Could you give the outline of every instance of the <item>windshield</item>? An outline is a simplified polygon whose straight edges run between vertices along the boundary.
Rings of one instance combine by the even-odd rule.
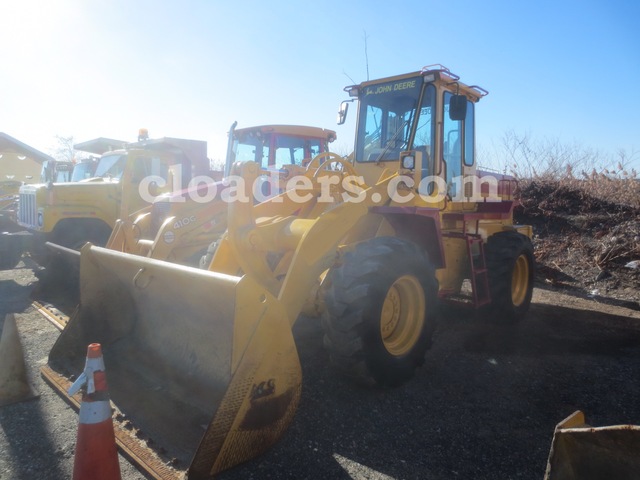
[[[71,164],[63,161],[44,161],[42,167],[40,181],[44,183],[51,181],[55,183],[62,183],[70,181],[71,171]]]
[[[411,135],[417,120],[415,145],[417,141],[429,154],[432,147],[433,125],[432,116],[434,112],[435,88],[431,85],[427,86],[420,110],[418,106],[423,79],[419,76],[411,79],[407,79],[367,86],[361,94],[359,120],[356,142],[356,159],[360,162],[371,162],[397,160],[401,151],[415,146],[410,145]]]
[[[262,168],[273,167],[280,169],[285,165],[302,165],[304,160],[308,160],[325,150],[323,140],[292,135],[278,134],[265,134],[250,132],[234,142],[233,150],[235,162],[256,161]]]
[[[235,161],[239,162],[252,161],[262,164],[262,160],[264,157],[268,157],[268,144],[265,145],[262,137],[258,137],[254,135],[247,135],[239,141],[234,142]]]
[[[71,181],[74,182],[90,178],[94,175],[93,172],[95,165],[93,162],[82,162],[76,164],[73,169]]]
[[[302,165],[304,160],[308,160],[321,153],[322,149],[320,140],[316,139],[307,139],[303,137],[299,137],[283,135],[278,135],[275,139],[275,168],[281,168],[285,165]]]
[[[70,179],[70,172],[69,170],[65,170],[63,171],[58,171],[56,172],[56,176],[54,180],[54,183],[59,183],[68,182]]]
[[[118,154],[113,155],[106,155],[101,158],[98,165],[94,176],[97,177],[111,178],[120,179],[124,170],[126,159],[126,155]]]

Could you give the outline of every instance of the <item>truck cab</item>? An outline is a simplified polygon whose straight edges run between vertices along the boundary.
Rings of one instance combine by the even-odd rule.
[[[106,151],[99,151],[104,148],[99,139],[76,145],[77,149],[87,148],[90,153],[103,153],[94,168],[88,161],[77,171],[88,177],[75,182],[57,183],[50,181],[44,184],[21,186],[19,195],[18,223],[34,235],[29,249],[37,256],[45,254],[44,243],[49,242],[77,250],[88,241],[98,245],[105,245],[118,218],[124,217],[149,205],[151,200],[143,194],[148,190],[156,195],[170,191],[173,184],[171,175],[178,170],[185,181],[193,175],[208,171],[209,160],[206,156],[206,142],[166,138],[129,143],[119,142],[125,148],[110,150],[116,141],[112,142]]]

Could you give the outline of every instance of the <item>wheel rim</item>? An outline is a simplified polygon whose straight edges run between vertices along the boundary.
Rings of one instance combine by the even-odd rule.
[[[524,303],[529,289],[529,262],[526,256],[522,253],[517,259],[515,263],[512,278],[512,302],[517,307]]]
[[[407,275],[399,278],[394,282],[388,291],[383,304],[380,322],[381,333],[384,346],[391,355],[398,356],[407,354],[416,343],[422,331],[424,322],[426,309],[424,292],[420,283],[416,277]]]

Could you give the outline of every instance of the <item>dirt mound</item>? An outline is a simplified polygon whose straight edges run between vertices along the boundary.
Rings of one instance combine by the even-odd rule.
[[[518,223],[534,225],[534,241],[540,281],[557,288],[570,288],[582,290],[587,295],[605,295],[618,299],[637,303],[640,299],[640,209],[600,198],[583,189],[561,183],[532,181],[521,183],[519,195],[520,203],[513,212]]]
[[[579,231],[591,229],[602,230],[613,228],[631,216],[640,217],[640,209],[602,199],[579,188],[552,182],[531,181],[522,183],[520,187],[520,204],[516,209],[515,214],[522,219],[528,219],[534,224],[541,224],[548,229],[561,232],[568,228]]]

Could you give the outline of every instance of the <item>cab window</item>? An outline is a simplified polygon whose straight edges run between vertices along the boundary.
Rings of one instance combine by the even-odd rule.
[[[422,178],[435,174],[434,157],[435,143],[433,139],[435,131],[435,123],[433,119],[435,112],[435,97],[433,86],[428,86],[421,106],[412,149],[422,152]]]
[[[95,177],[111,178],[120,179],[124,170],[126,163],[126,155],[117,155],[106,155],[101,158],[95,172]]]
[[[320,140],[305,139],[301,137],[279,136],[275,140],[275,162],[274,167],[279,169],[286,165],[303,165],[304,161],[309,159],[321,152],[321,144]]]
[[[356,137],[356,159],[360,162],[372,162],[391,161],[399,159],[400,152],[408,148],[413,128],[417,118],[421,116],[418,135],[423,137],[416,137],[416,141],[421,142],[421,147],[427,147],[431,139],[423,136],[430,136],[430,111],[429,107],[432,103],[433,86],[427,86],[421,106],[418,104],[424,83],[423,78],[419,76],[412,78],[392,81],[365,87],[360,94],[359,119]]]
[[[454,180],[462,175],[462,134],[463,122],[458,120],[452,120],[449,115],[452,94],[449,92],[444,92],[444,99],[443,126],[442,146],[443,158],[446,170],[446,174],[447,192],[451,197],[455,197],[457,193],[457,184]]]
[[[233,146],[234,158],[234,162],[242,162],[253,161],[257,163],[262,167],[267,165],[270,151],[268,137],[267,138],[259,132],[248,132],[243,134],[239,140],[235,140]]]
[[[472,101],[467,101],[467,110],[464,125],[464,136],[465,140],[464,145],[464,163],[467,167],[473,165],[475,157],[475,132],[474,109],[475,105]]]
[[[139,181],[148,176],[158,176],[166,180],[168,177],[168,164],[159,157],[138,157],[135,162],[133,178]]]

